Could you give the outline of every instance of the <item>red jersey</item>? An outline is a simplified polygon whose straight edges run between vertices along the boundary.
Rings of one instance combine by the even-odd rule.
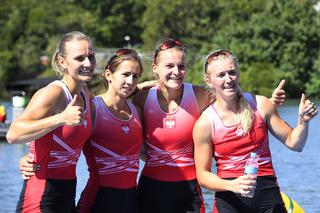
[[[85,101],[85,107],[84,111],[85,115],[85,119],[82,125],[74,126],[61,126],[40,138],[30,143],[30,155],[34,155],[35,164],[39,164],[41,167],[39,171],[26,182],[23,190],[23,194],[20,198],[19,203],[22,203],[21,207],[23,212],[26,211],[36,212],[40,211],[40,203],[46,196],[50,197],[51,196],[48,192],[44,195],[45,191],[50,190],[46,187],[55,187],[47,184],[48,179],[68,182],[68,181],[76,179],[76,165],[80,155],[83,146],[91,134],[92,129],[91,126],[91,116],[89,99],[86,95],[84,91],[80,91]],[[60,81],[55,81],[51,83],[62,87],[64,91],[66,99],[66,106],[72,101],[72,96],[66,85]],[[74,184],[71,181],[70,184]],[[73,196],[71,192],[70,196]]]
[[[251,152],[256,152],[259,157],[259,163],[258,176],[275,175],[274,172],[271,159],[271,155],[269,147],[268,132],[268,128],[264,120],[256,108],[256,103],[251,94],[247,93],[243,93],[244,99],[245,97],[251,107],[254,111],[254,118],[253,125],[249,133],[250,134],[244,134],[240,123],[232,126],[225,126],[219,116],[213,104],[208,107],[203,113],[208,118],[212,121],[212,140],[214,155],[216,162],[218,176],[223,178],[238,177],[244,174],[244,170],[245,164],[250,155]]]
[[[145,140],[146,140],[147,158],[142,174],[144,176],[163,181],[175,181],[192,180],[196,178],[196,175],[194,162],[193,143],[192,132],[194,124],[199,116],[199,112],[192,84],[184,83],[183,88],[183,96],[179,107],[173,113],[168,113],[163,111],[160,106],[157,97],[157,93],[161,90],[157,87],[150,89],[144,106],[143,117]]]
[[[131,117],[127,120],[122,120],[116,117],[109,111],[101,97],[97,96],[93,100],[95,107],[95,122],[93,134],[89,143],[86,144],[83,150],[88,164],[90,176],[87,184],[81,196],[78,206],[80,212],[90,212],[100,186],[109,187],[120,189],[129,189],[136,186],[136,181],[139,168],[140,149],[143,141],[142,126],[138,113],[134,105],[130,102],[127,102],[131,112]]]
[[[139,168],[140,149],[143,141],[142,128],[141,121],[134,105],[130,102],[127,102],[131,112],[131,117],[127,120],[122,120],[114,116],[105,105],[104,101],[99,97],[95,97],[93,101],[95,105],[96,113],[95,125],[93,134],[90,140],[91,148],[98,171],[99,175],[99,180],[100,186],[105,186],[117,188],[131,188],[136,186],[136,180]]]

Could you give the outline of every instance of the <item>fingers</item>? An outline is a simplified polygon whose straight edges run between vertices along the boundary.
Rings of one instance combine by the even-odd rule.
[[[24,180],[28,180],[37,173],[33,172],[22,172],[22,177]]]
[[[278,90],[282,90],[285,83],[285,79],[282,79],[276,89]]]
[[[63,123],[64,125],[73,126],[81,125],[85,119],[85,115],[83,107],[76,104],[77,95],[74,95],[72,100],[70,102],[67,107],[63,112],[61,116],[64,121]]]
[[[253,190],[255,189],[256,185],[256,176],[254,175],[243,175],[234,180],[235,185],[234,188],[233,192],[241,194],[247,194]]]
[[[308,101],[303,93],[300,101],[299,110],[299,121],[302,123],[308,122],[310,120],[318,114],[318,110],[316,105],[312,102],[309,99]]]
[[[276,89],[273,91],[271,101],[275,104],[279,106],[283,104],[284,103],[286,98],[285,91],[283,89],[285,82],[285,81],[286,80],[282,79]]]
[[[36,174],[36,172],[40,170],[40,165],[34,163],[34,159],[33,156],[25,156],[20,160],[19,164],[21,173],[22,173],[22,177],[24,180],[28,180],[29,179]]]

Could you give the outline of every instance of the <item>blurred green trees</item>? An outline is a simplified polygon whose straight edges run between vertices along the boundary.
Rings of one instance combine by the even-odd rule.
[[[153,49],[166,37],[183,39],[187,47],[188,81],[199,84],[203,83],[202,59],[211,51],[219,48],[231,50],[239,58],[241,71],[241,87],[245,90],[266,95],[270,95],[276,84],[283,78],[287,79],[286,89],[289,97],[300,97],[300,93],[304,92],[316,98],[320,97],[320,26],[320,15],[315,8],[316,0],[271,0],[267,1],[259,0],[248,1],[244,0],[233,1],[215,0],[178,0],[174,1],[164,0],[60,0],[53,1],[44,0],[1,0],[0,15],[0,81],[1,96],[6,96],[5,89],[6,84],[15,80],[53,74],[50,70],[50,66],[40,63],[40,56],[46,56],[51,57],[59,35],[72,30],[80,30],[91,36],[94,40],[96,47],[120,47],[131,45],[150,56]],[[152,77],[149,60],[146,70],[144,79]],[[125,40],[124,36],[130,36],[130,40]]]

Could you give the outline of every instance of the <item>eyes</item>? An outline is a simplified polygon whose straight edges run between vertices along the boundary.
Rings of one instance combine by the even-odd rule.
[[[232,70],[224,71],[217,74],[216,76],[219,78],[223,78],[228,74],[230,76],[234,77],[238,75],[238,71],[235,69]]]
[[[179,65],[171,64],[167,64],[166,63],[165,68],[170,69],[172,69],[177,66],[178,68],[178,70],[185,70],[185,65],[183,64]]]
[[[92,53],[87,56],[85,55],[80,55],[76,57],[75,56],[75,60],[80,61],[78,62],[82,62],[88,57],[88,58],[90,62],[95,62],[95,55],[96,54]]]
[[[129,77],[132,76],[133,78],[138,80],[140,78],[140,74],[130,72],[126,72],[121,74],[125,77]]]

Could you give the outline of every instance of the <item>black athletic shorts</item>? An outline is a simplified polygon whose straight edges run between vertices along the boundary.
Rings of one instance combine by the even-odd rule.
[[[32,185],[27,187],[28,180],[24,181],[24,183],[17,206],[16,211],[17,213],[21,212],[28,211],[34,212],[34,208],[40,209],[40,212],[51,213],[58,213],[63,212],[68,213],[72,213],[76,212],[75,204],[76,188],[76,180],[63,180],[51,179],[47,179],[38,185]],[[34,193],[38,191],[42,191],[44,193]],[[38,190],[38,188],[42,188],[44,190]]]
[[[100,187],[97,193],[95,201],[92,208],[92,212],[95,213],[138,213],[138,208],[137,191],[136,187],[135,187],[128,189],[122,189],[107,187]]]
[[[247,198],[229,191],[217,192],[215,194],[215,207],[214,212],[225,213],[287,213],[283,200],[282,200],[279,187],[277,183],[276,177],[272,176],[258,176],[257,179],[257,183],[255,191],[253,198]]]
[[[197,213],[204,212],[204,206],[200,188],[196,180],[186,181],[172,182],[168,182],[160,181],[153,179],[147,177],[141,176],[139,182],[138,189],[139,211],[141,213]]]

